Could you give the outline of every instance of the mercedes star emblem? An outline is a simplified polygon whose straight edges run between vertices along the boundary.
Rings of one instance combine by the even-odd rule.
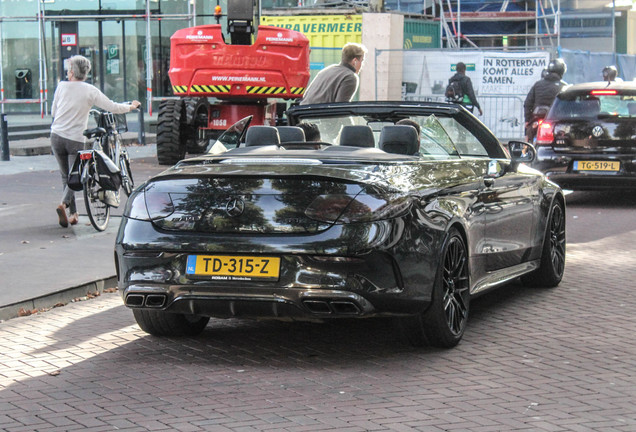
[[[231,217],[237,217],[243,214],[245,207],[244,201],[240,198],[234,198],[230,199],[226,205],[226,214]]]
[[[595,126],[592,131],[592,135],[597,138],[602,136],[604,132],[602,127],[600,126]]]

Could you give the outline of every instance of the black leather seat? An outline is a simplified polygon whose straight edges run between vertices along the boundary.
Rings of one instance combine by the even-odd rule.
[[[275,127],[271,126],[265,126],[259,125],[257,126],[252,126],[248,128],[245,140],[245,146],[280,145],[280,137],[278,131]]]
[[[404,125],[383,126],[379,140],[379,147],[386,152],[391,153],[407,155],[417,155],[419,152],[419,138],[416,129],[412,126]]]
[[[281,143],[290,142],[303,142],[306,140],[304,131],[302,128],[295,126],[276,126],[279,133]]]
[[[349,125],[343,127],[340,134],[340,138],[339,142],[341,146],[370,147],[375,147],[375,141],[371,127],[366,125]]]

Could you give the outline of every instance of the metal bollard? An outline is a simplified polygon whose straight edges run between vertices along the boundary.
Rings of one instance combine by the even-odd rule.
[[[144,112],[142,108],[140,107],[138,111],[139,130],[138,133],[138,140],[141,145],[146,145],[145,129],[144,120]]]
[[[8,125],[6,119],[6,114],[2,113],[0,116],[0,145],[1,161],[10,161],[10,155],[8,135]]]

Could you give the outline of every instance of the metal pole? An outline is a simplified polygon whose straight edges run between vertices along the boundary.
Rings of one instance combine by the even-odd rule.
[[[44,90],[44,114],[46,115],[48,111],[48,78],[47,59],[46,42],[45,25],[46,19],[44,2],[42,0],[41,16],[42,14],[41,28],[40,30],[42,34],[42,68],[43,72],[42,74],[43,78]]]
[[[43,118],[45,109],[44,107],[43,94],[43,88],[44,90],[43,81],[42,54],[42,42],[43,38],[42,31],[42,2],[38,0],[38,57],[39,79],[39,98],[40,102],[41,118]]]
[[[139,108],[138,113],[139,130],[138,133],[138,140],[141,145],[145,145],[146,143],[145,133],[144,116],[144,110]]]
[[[122,32],[122,56],[123,84],[124,82],[123,91],[123,100],[128,100],[127,93],[127,83],[126,50],[126,39],[125,26],[126,20],[121,20]]]
[[[6,114],[2,113],[0,116],[0,144],[1,161],[10,161],[10,154],[8,136],[8,127],[6,119]]]
[[[613,60],[613,64],[616,65],[617,63],[616,42],[616,21],[615,0],[612,0],[612,44]]]
[[[3,53],[2,49],[3,43],[3,24],[0,20],[0,101],[4,101],[5,97],[4,96],[4,90],[3,69]],[[4,103],[0,103],[1,109],[0,113],[4,114]]]
[[[561,46],[560,36],[561,28],[561,24],[560,19],[561,15],[560,4],[560,0],[558,0],[557,3],[557,15],[555,19],[557,24],[557,45],[560,52]]]
[[[542,0],[538,0],[535,5],[535,49],[537,49],[538,45],[539,24],[539,6]]]
[[[97,22],[98,26],[98,54],[99,76],[99,88],[102,93],[106,92],[105,91],[105,73],[104,50],[103,27],[102,19]],[[101,12],[101,5],[100,10]]]
[[[374,100],[377,101],[378,99],[378,81],[377,77],[378,71],[378,52],[377,48],[374,47],[374,79],[375,85],[374,96]]]
[[[458,49],[462,48],[461,47],[461,0],[457,0],[457,41]]]
[[[152,65],[152,54],[151,39],[150,16],[150,0],[146,0],[146,67],[146,81],[147,89],[146,87],[147,97],[147,108],[150,116],[152,116],[152,78],[153,74]]]

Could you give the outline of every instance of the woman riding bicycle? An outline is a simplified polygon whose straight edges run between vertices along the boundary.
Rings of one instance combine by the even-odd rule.
[[[128,104],[117,103],[112,101],[93,85],[84,82],[91,69],[90,61],[83,56],[78,55],[68,58],[67,76],[68,81],[61,81],[56,88],[51,110],[53,121],[51,127],[51,145],[59,166],[64,189],[61,203],[56,210],[61,227],[67,227],[69,223],[74,226],[78,221],[78,215],[75,202],[74,191],[67,187],[67,181],[69,170],[78,151],[84,149],[84,138],[83,133],[88,125],[88,113],[93,106],[118,114],[129,112],[139,107],[141,102],[135,100]],[[70,216],[66,214],[68,208]]]

